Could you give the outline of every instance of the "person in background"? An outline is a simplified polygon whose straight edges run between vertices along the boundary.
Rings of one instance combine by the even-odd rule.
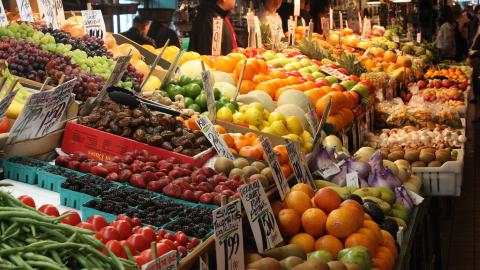
[[[147,36],[147,34],[149,30],[150,23],[149,21],[144,19],[139,16],[136,16],[133,20],[133,24],[131,28],[127,31],[120,34],[139,44],[143,45],[147,44],[156,47],[155,41],[151,38]]]
[[[278,14],[280,15],[282,21],[282,25],[283,29],[288,29],[288,20],[292,15],[293,17],[294,9],[294,5],[293,3],[283,2],[278,10]],[[297,21],[297,26],[302,26],[302,25],[301,19],[302,17],[305,21],[307,27],[309,22],[312,18],[310,14],[310,3],[309,5],[310,0],[300,0],[300,16]]]
[[[480,5],[476,5],[474,9],[472,15],[472,17],[468,25],[468,34],[467,43],[470,49],[471,46],[472,47],[474,39],[476,35],[478,28],[480,24],[479,23],[480,9]]]
[[[437,35],[436,42],[436,46],[439,51],[441,58],[446,59],[454,59],[456,54],[456,48],[455,29],[456,25],[455,21],[452,16],[451,8],[449,6],[445,6],[441,11],[438,20],[438,25],[439,29]]]
[[[470,49],[468,59],[469,63],[472,68],[471,85],[472,85],[473,93],[474,98],[469,101],[474,104],[480,100],[480,78],[479,80],[480,72],[480,30],[480,26],[478,26],[473,41],[473,43]],[[480,122],[480,118],[477,117],[473,120],[476,122]],[[478,14],[478,5],[475,9],[476,13],[476,16],[480,16]]]
[[[312,0],[310,3],[310,14],[312,18],[314,25],[314,32],[322,34],[321,21],[321,17],[327,18],[329,17],[329,13],[330,1],[328,0],[321,0],[323,1],[316,0]]]
[[[457,4],[452,7],[453,17],[456,23],[456,31],[455,35],[456,47],[456,55],[455,59],[458,61],[464,60],[467,54],[468,48],[467,44],[468,28],[468,19],[463,13],[460,6]]]
[[[193,21],[189,47],[189,51],[195,51],[200,54],[210,55],[212,51],[213,29],[212,30],[213,22],[213,18],[218,16],[223,18],[222,40],[221,47],[221,54],[225,55],[237,48],[237,44],[234,29],[228,17],[229,12],[235,8],[235,0],[201,0],[198,13]]]
[[[280,7],[282,3],[282,0],[264,0],[263,4],[263,8],[258,12],[258,16],[261,23],[264,23],[269,25],[278,32],[279,37],[284,37],[284,32],[282,23],[282,19],[278,13],[277,12],[277,11]]]
[[[165,44],[168,39],[169,41],[169,46],[175,46],[181,48],[179,37],[175,31],[169,28],[170,18],[160,18],[162,19],[153,21],[151,25],[147,35],[154,40],[157,46],[161,47]]]

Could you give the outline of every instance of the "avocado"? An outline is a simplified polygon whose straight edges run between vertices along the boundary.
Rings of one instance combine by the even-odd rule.
[[[363,203],[363,207],[366,213],[369,214],[376,223],[381,224],[383,221],[385,217],[383,212],[381,208],[375,203],[370,201],[366,201],[368,202]]]
[[[386,214],[390,213],[391,209],[391,208],[390,204],[384,201],[383,200],[376,197],[366,196],[368,197],[363,197],[363,200],[366,201],[371,201],[375,203],[380,207],[384,214]]]
[[[407,226],[406,222],[402,219],[397,217],[387,216],[384,218],[389,219],[390,219],[396,222],[399,227],[403,227],[405,230],[407,227]]]
[[[349,200],[353,200],[357,202],[361,205],[363,205],[363,201],[361,197],[355,194],[351,194],[349,195],[344,199],[346,200],[351,199]]]
[[[397,223],[393,220],[389,219],[385,219],[381,224],[381,228],[386,231],[390,233],[395,239],[399,228]]]

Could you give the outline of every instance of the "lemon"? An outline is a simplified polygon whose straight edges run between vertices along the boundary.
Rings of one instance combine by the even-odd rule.
[[[225,121],[232,121],[233,119],[233,114],[232,112],[229,108],[225,107],[221,107],[217,112],[217,119]]]

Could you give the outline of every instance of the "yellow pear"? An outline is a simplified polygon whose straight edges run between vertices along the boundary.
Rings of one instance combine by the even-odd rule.
[[[307,153],[311,152],[313,148],[313,146],[312,142],[304,142],[303,146],[306,152]]]
[[[287,127],[290,132],[295,134],[298,135],[302,135],[302,134],[304,130],[303,126],[300,120],[295,116],[288,116],[285,121],[286,121]]]
[[[283,136],[282,136],[283,138],[293,141],[301,143],[303,143],[303,141],[301,137],[295,134],[291,133]]]
[[[306,130],[304,130],[301,136],[302,136],[304,142],[311,142],[313,139],[311,133]]]
[[[160,89],[161,81],[158,77],[152,75],[152,76],[149,77],[142,90],[144,91],[142,92],[152,92],[155,90]]]
[[[264,119],[268,119],[270,114],[270,112],[268,110],[264,109],[263,112],[263,117]]]
[[[272,127],[268,126],[266,127],[264,127],[261,131],[265,133],[275,135],[275,133]]]
[[[279,136],[283,136],[288,134],[290,133],[286,126],[285,127],[284,121],[278,120],[271,123],[270,127],[273,129],[275,134]]]
[[[258,109],[258,110],[263,112],[264,111],[264,107],[261,103],[257,102],[252,102],[254,103],[250,103],[249,106],[250,108],[254,108]]]
[[[235,112],[232,117],[233,118],[233,122],[236,123],[245,123],[245,117],[244,113],[240,112]]]
[[[277,112],[271,112],[268,118],[268,121],[270,124],[274,122],[275,121],[279,120],[281,121],[285,120],[284,116],[281,113]]]
[[[253,125],[257,126],[261,124],[263,120],[263,112],[255,108],[251,107],[252,108],[248,108],[245,113],[245,117],[246,123],[250,124],[248,125]]]

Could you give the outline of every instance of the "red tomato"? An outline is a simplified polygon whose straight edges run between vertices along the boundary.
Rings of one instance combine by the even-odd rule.
[[[172,241],[172,242],[176,240],[176,239],[175,235],[170,233],[167,233],[162,236],[166,239],[168,239]]]
[[[168,239],[163,239],[159,241],[159,243],[163,243],[169,246],[170,250],[172,250],[176,249],[176,245],[175,247],[174,242]]]
[[[117,257],[126,258],[127,258],[126,252],[120,242],[121,241],[115,240],[110,240],[106,243],[106,247],[112,251]]]
[[[176,241],[178,241],[182,246],[187,244],[188,240],[188,236],[183,232],[179,231],[175,233]]]
[[[147,242],[150,243],[156,240],[155,231],[150,227],[141,227],[136,233],[143,235]]]
[[[35,202],[33,198],[27,195],[23,195],[17,198],[17,199],[21,201],[22,201],[22,203],[26,205],[31,207],[36,208],[36,206]]]
[[[100,230],[106,226],[107,226],[107,222],[105,218],[105,217],[98,215],[95,214],[87,219],[87,222],[95,226],[97,230]]]
[[[85,222],[81,222],[77,224],[74,226],[79,227],[84,229],[93,230],[91,231],[96,231],[96,227],[93,225],[89,223]]]
[[[195,237],[191,238],[191,241],[190,241],[193,245],[194,246],[198,245],[200,243],[200,239],[199,239]]]
[[[132,233],[132,228],[130,223],[126,220],[118,220],[111,223],[109,224],[112,226],[117,230],[120,235],[120,238],[123,240],[128,238]]]
[[[138,254],[137,253],[134,247],[126,240],[121,240],[120,242],[122,246],[124,249],[127,248],[129,249],[131,254],[134,255]]]
[[[68,210],[61,214],[63,215],[66,214],[69,214],[69,216],[61,220],[62,223],[68,224],[74,226],[81,222],[81,220],[80,215],[76,212],[72,210]]]
[[[138,234],[133,234],[126,240],[138,251],[142,251],[148,248],[149,246],[149,244],[143,236],[144,235]]]
[[[118,215],[116,219],[117,221],[121,220],[125,220],[126,221],[131,225],[133,225],[132,223],[132,219],[128,216],[124,214],[119,214],[121,215]]]
[[[184,255],[186,255],[188,251],[187,252],[187,248],[183,246],[179,246],[177,249],[178,253],[180,253]]]
[[[132,233],[138,233],[138,232],[141,227],[142,226],[134,226],[132,229]]]
[[[43,205],[37,210],[45,214],[50,216],[57,217],[59,216],[59,212],[58,210],[55,206],[48,204],[44,204],[46,205]]]
[[[132,218],[131,220],[132,226],[140,226],[141,224],[141,219],[139,218]]]
[[[119,232],[112,226],[107,226],[101,229],[103,230],[100,231],[105,242],[107,242],[110,240],[121,240]]]
[[[164,229],[161,229],[157,231],[157,234],[162,236],[164,239],[164,235],[168,232]]]
[[[138,261],[136,259],[137,264],[141,266],[142,265],[147,263],[151,261],[153,258],[152,254],[151,249],[146,249],[140,253]]]
[[[164,243],[157,243],[156,246],[156,252],[157,257],[158,257],[172,250],[169,245],[168,245]]]
[[[5,116],[0,123],[0,133],[5,133],[9,131],[10,125],[9,120],[7,116]]]

